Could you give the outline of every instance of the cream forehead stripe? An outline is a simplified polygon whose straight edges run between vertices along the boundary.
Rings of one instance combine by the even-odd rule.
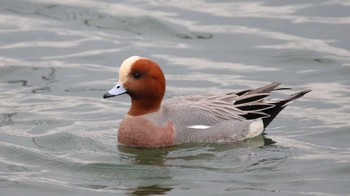
[[[147,59],[139,56],[132,56],[130,57],[123,61],[123,62],[120,67],[119,72],[119,82],[122,83],[126,82],[127,78],[127,76],[130,72],[132,65],[138,60],[143,59]]]

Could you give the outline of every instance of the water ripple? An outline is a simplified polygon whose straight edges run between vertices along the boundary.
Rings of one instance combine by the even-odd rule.
[[[0,6],[0,186],[4,195],[22,194],[45,195],[55,192],[63,195],[120,194],[149,195],[156,194],[195,195],[204,194],[247,195],[284,193],[290,195],[348,195],[350,150],[349,145],[349,65],[350,53],[349,43],[350,3],[339,0],[328,0],[301,2],[265,0],[257,2],[210,1],[136,0],[107,1],[1,0]],[[281,81],[285,87],[291,87],[297,90],[312,89],[310,93],[287,107],[266,130],[266,135],[242,142],[231,144],[192,144],[160,149],[138,149],[117,145],[117,132],[119,124],[130,106],[129,96],[121,96],[114,99],[102,100],[102,94],[111,88],[117,79],[119,65],[127,56],[138,55],[152,58],[160,64],[167,78],[166,98],[181,95],[215,92],[232,92],[248,88],[254,88],[272,81]],[[283,97],[292,92],[276,92],[275,97]]]

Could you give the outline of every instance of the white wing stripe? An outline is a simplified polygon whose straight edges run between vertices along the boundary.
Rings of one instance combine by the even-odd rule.
[[[187,126],[187,128],[198,129],[206,129],[211,127],[212,126],[202,125],[194,125],[190,126]]]

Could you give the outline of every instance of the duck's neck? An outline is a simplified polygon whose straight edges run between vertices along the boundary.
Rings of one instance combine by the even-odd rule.
[[[138,99],[132,98],[131,102],[131,106],[128,112],[129,115],[134,116],[138,116],[154,112],[158,111],[160,109],[162,98],[161,99],[153,100],[155,99],[150,100],[146,99]]]

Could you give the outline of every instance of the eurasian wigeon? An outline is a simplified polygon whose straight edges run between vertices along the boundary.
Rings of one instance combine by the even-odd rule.
[[[128,94],[131,98],[131,106],[127,114],[123,119],[119,127],[118,134],[118,140],[120,144],[135,147],[165,147],[187,143],[206,142],[229,142],[240,141],[260,135],[281,110],[287,106],[287,104],[309,92],[311,90],[305,90],[291,95],[284,99],[274,100],[274,101],[267,99],[271,92],[275,90],[282,90],[282,88],[275,88],[281,84],[276,82],[259,88],[246,90],[235,93],[231,92],[227,93],[220,93],[208,95],[199,95],[176,97],[162,101],[165,91],[166,85],[165,78],[161,69],[154,61],[143,57],[133,56],[126,59],[121,65],[119,72],[119,80],[115,86],[102,97],[108,98],[124,94]]]

